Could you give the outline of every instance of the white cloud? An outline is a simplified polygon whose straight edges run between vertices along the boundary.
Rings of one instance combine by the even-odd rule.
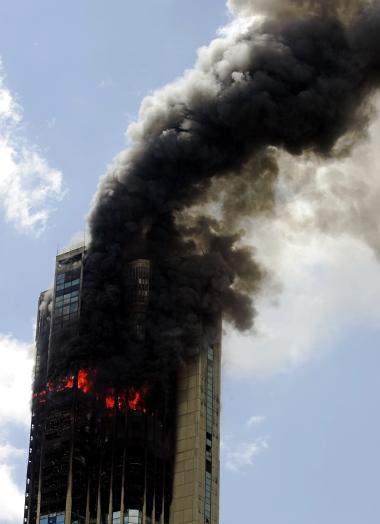
[[[18,230],[38,236],[44,230],[53,207],[54,203],[62,198],[64,194],[61,172],[50,167],[47,161],[41,154],[36,145],[30,144],[22,134],[22,109],[16,102],[14,97],[6,85],[4,72],[0,61],[0,205],[3,209],[6,221],[14,225]]]
[[[238,444],[237,448],[233,450],[227,449],[225,453],[225,459],[224,461],[227,469],[236,472],[240,471],[244,468],[253,466],[255,458],[269,447],[267,439],[260,437],[252,441]]]
[[[10,523],[15,524],[21,522],[23,514],[24,500],[24,496],[22,491],[15,481],[13,475],[13,469],[11,465],[0,462],[0,505],[1,511],[0,518],[0,522]]]
[[[33,359],[33,345],[18,341],[12,337],[0,334],[0,355],[2,363],[0,367],[0,432],[8,423],[15,423],[25,425],[29,425],[30,421],[30,405],[32,381]]]
[[[266,419],[266,417],[260,416],[251,416],[247,421],[247,425],[250,426],[254,426],[262,424]]]
[[[22,487],[17,485],[14,476],[14,463],[24,457],[25,451],[14,447],[8,443],[0,443],[0,509],[1,507],[0,520],[1,523],[14,524],[21,521],[23,515],[24,497]]]
[[[33,348],[32,344],[23,343],[9,336],[0,334],[0,356],[1,360],[0,373],[0,498],[0,522],[10,524],[21,522],[23,514],[24,498],[23,485],[17,485],[14,472],[16,465],[25,466],[25,450],[15,447],[12,442],[16,432],[21,428],[26,429],[30,423],[30,407],[33,361]]]
[[[380,270],[377,259],[368,247],[361,242],[348,237],[343,237],[337,240],[321,235],[316,235],[311,238],[306,235],[288,236],[282,225],[276,224],[267,230],[268,254],[272,251],[271,263],[266,266],[274,270],[283,283],[283,290],[277,298],[260,296],[256,302],[259,313],[256,323],[255,334],[243,335],[228,330],[224,340],[224,361],[227,371],[240,375],[251,374],[262,377],[290,370],[316,357],[333,345],[346,330],[362,323],[375,325],[380,323],[380,312],[378,306],[380,291]]]
[[[15,458],[23,456],[24,450],[16,448],[10,444],[9,443],[1,444],[0,442],[0,463],[4,463],[5,462],[10,458]]]

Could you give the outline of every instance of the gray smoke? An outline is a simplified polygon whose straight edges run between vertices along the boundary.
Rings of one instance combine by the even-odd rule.
[[[231,11],[236,14],[246,16],[261,14],[268,16],[303,16],[307,15],[320,16],[333,16],[338,17],[343,21],[349,21],[363,9],[372,4],[372,0],[228,0],[228,5]]]
[[[253,250],[243,245],[243,232],[239,230],[240,218],[250,214],[271,213],[274,205],[274,188],[278,173],[274,149],[282,149],[293,155],[311,152],[322,157],[337,155],[336,141],[347,135],[354,144],[369,120],[371,95],[379,84],[380,9],[377,2],[363,10],[362,2],[287,2],[286,17],[279,2],[267,2],[275,12],[272,18],[246,20],[242,31],[231,30],[200,51],[196,66],[179,80],[143,100],[138,121],[128,128],[132,146],[119,155],[99,186],[90,219],[92,241],[87,259],[83,317],[83,337],[72,346],[78,356],[90,351],[98,358],[113,354],[120,370],[122,360],[129,371],[141,369],[149,353],[149,374],[169,373],[183,355],[199,346],[205,328],[221,308],[226,319],[239,329],[246,330],[252,326],[255,314],[253,299],[265,279],[265,271],[255,262]],[[141,257],[151,259],[154,271],[145,350],[134,342],[125,324],[125,293],[123,277],[127,261]],[[231,7],[245,14],[264,6],[262,2],[230,1]],[[202,209],[214,206],[213,218],[203,215]]]

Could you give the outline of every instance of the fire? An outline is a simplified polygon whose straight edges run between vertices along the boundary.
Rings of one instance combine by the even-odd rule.
[[[90,378],[90,371],[85,369],[80,369],[78,373],[78,389],[82,390],[84,394],[85,393],[88,393],[91,389],[93,384]]]
[[[75,377],[73,376],[69,376],[71,377],[68,377],[63,389],[72,389],[74,386],[74,381]]]
[[[115,405],[115,397],[111,395],[107,395],[105,398],[106,408],[112,410],[114,409]]]
[[[109,388],[104,396],[99,397],[104,399],[106,409],[114,411],[115,407],[121,412],[131,411],[143,413],[146,413],[146,400],[149,390],[147,386],[138,389],[133,386],[130,386],[116,392],[114,388]],[[76,390],[86,394],[90,393],[93,387],[93,379],[97,370],[81,368],[76,375],[65,376],[55,380],[49,380],[46,390],[34,394],[32,398],[37,398],[40,402],[46,402],[46,397],[48,393],[55,392],[61,392],[73,388],[76,384]],[[98,394],[95,398],[99,399]]]
[[[47,390],[42,390],[42,391],[34,393],[33,395],[33,399],[38,399],[39,403],[45,403],[46,401]]]
[[[143,406],[144,402],[142,396],[142,392],[132,387],[131,387],[129,391],[127,403],[130,410],[136,411],[140,411],[140,410]]]
[[[108,390],[105,400],[106,408],[109,409],[114,409],[115,405],[117,405],[118,410],[122,412],[128,410],[136,412],[146,413],[146,397],[148,390],[148,388],[144,386],[141,390],[135,388],[131,386],[131,387],[121,391],[116,394],[113,389]]]

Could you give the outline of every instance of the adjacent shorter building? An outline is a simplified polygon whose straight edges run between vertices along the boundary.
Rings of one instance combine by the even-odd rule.
[[[92,361],[82,362],[68,373],[56,374],[61,351],[67,337],[79,332],[83,286],[86,276],[84,269],[85,248],[81,246],[57,256],[54,291],[42,293],[39,300],[29,453],[26,487],[24,524],[217,524],[219,500],[219,438],[221,333],[220,326],[215,331],[219,335],[207,344],[207,348],[187,360],[179,370],[170,387],[163,389],[154,384],[140,386],[130,383],[95,391],[93,387],[97,371]],[[133,260],[127,267],[128,321],[143,344],[145,316],[149,303],[149,287],[153,268],[148,260]]]

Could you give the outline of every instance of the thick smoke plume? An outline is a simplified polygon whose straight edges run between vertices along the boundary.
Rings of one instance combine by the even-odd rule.
[[[252,1],[230,0],[231,9],[245,15],[272,10],[272,16],[247,18],[239,31],[234,27],[200,51],[196,65],[181,78],[143,101],[138,120],[128,130],[132,146],[120,154],[100,184],[90,219],[92,241],[87,258],[83,316],[83,336],[70,346],[77,356],[90,352],[96,358],[111,357],[113,368],[133,373],[145,366],[147,374],[169,373],[185,353],[195,351],[216,314],[221,308],[225,319],[241,330],[251,329],[255,314],[252,298],[262,285],[266,272],[255,262],[254,252],[243,244],[244,233],[239,225],[242,218],[250,214],[271,213],[274,205],[274,188],[278,173],[276,151],[283,149],[294,156],[309,152],[325,157],[347,154],[347,146],[362,137],[371,111],[371,95],[380,82],[380,10],[379,3],[311,1]],[[133,340],[126,324],[125,270],[127,262],[137,258],[150,258],[154,269],[147,327],[147,342],[144,346]]]

